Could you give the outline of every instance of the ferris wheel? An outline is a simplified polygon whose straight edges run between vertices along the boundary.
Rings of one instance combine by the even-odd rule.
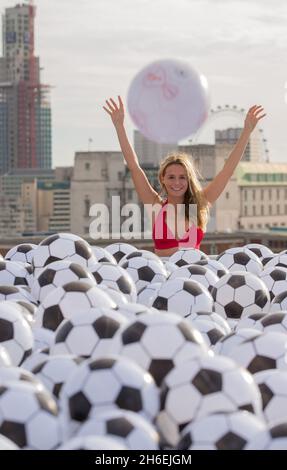
[[[189,141],[190,143],[197,144],[201,141],[205,132],[208,127],[213,127],[217,124],[224,119],[224,120],[228,122],[228,127],[232,127],[228,119],[232,118],[233,122],[235,122],[235,127],[243,127],[243,121],[246,115],[246,110],[235,105],[229,105],[227,104],[223,106],[219,105],[215,108],[210,109],[209,115],[207,119],[203,125],[192,137]],[[263,128],[256,127],[254,131],[255,137],[260,147],[261,161],[269,162],[269,151],[267,145],[267,140],[264,135],[264,131]]]

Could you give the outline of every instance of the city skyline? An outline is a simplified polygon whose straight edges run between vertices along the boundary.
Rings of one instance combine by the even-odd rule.
[[[212,107],[228,104],[246,108],[254,103],[264,105],[268,115],[262,125],[268,144],[271,161],[284,162],[287,155],[287,146],[284,136],[287,108],[285,100],[287,75],[284,67],[287,49],[287,33],[286,29],[287,9],[284,0],[276,0],[271,5],[268,1],[206,0],[160,0],[153,2],[146,0],[138,0],[135,8],[133,0],[110,0],[82,0],[80,4],[74,0],[48,1],[36,0],[36,55],[41,55],[42,73],[42,82],[54,85],[52,92],[53,124],[53,166],[64,166],[72,164],[75,152],[87,150],[115,150],[119,148],[112,124],[102,109],[105,98],[121,94],[125,100],[129,84],[138,71],[153,60],[169,57],[185,60],[206,75],[210,86]],[[5,8],[17,5],[14,0],[0,0],[0,12],[4,13]],[[131,139],[133,126],[127,115],[127,127]]]

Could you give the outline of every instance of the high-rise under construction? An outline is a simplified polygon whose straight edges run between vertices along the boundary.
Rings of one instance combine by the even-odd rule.
[[[51,168],[52,164],[51,133],[51,110],[49,97],[50,91],[49,86],[41,84],[39,58],[35,56],[34,47],[34,26],[36,9],[31,0],[25,4],[6,9],[2,18],[3,44],[3,57],[0,57],[0,174],[23,168]]]

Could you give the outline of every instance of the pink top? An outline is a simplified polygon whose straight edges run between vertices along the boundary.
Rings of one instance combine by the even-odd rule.
[[[181,239],[177,240],[174,235],[169,228],[166,222],[166,215],[167,211],[163,207],[167,205],[167,200],[162,204],[162,208],[159,213],[157,217],[153,226],[152,235],[154,241],[154,245],[157,250],[160,250],[174,248],[193,248],[200,249],[200,244],[205,234],[201,228],[197,228],[195,225],[191,225],[184,235]]]

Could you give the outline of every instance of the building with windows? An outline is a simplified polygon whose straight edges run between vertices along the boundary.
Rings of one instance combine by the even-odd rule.
[[[34,168],[51,168],[52,164],[51,131],[51,108],[49,98],[49,86],[42,84],[40,78],[40,65],[39,58],[35,56],[34,47],[34,34],[36,9],[33,3],[19,5],[11,8],[6,8],[2,21],[3,31],[3,55],[0,59],[0,175],[15,169]]]

